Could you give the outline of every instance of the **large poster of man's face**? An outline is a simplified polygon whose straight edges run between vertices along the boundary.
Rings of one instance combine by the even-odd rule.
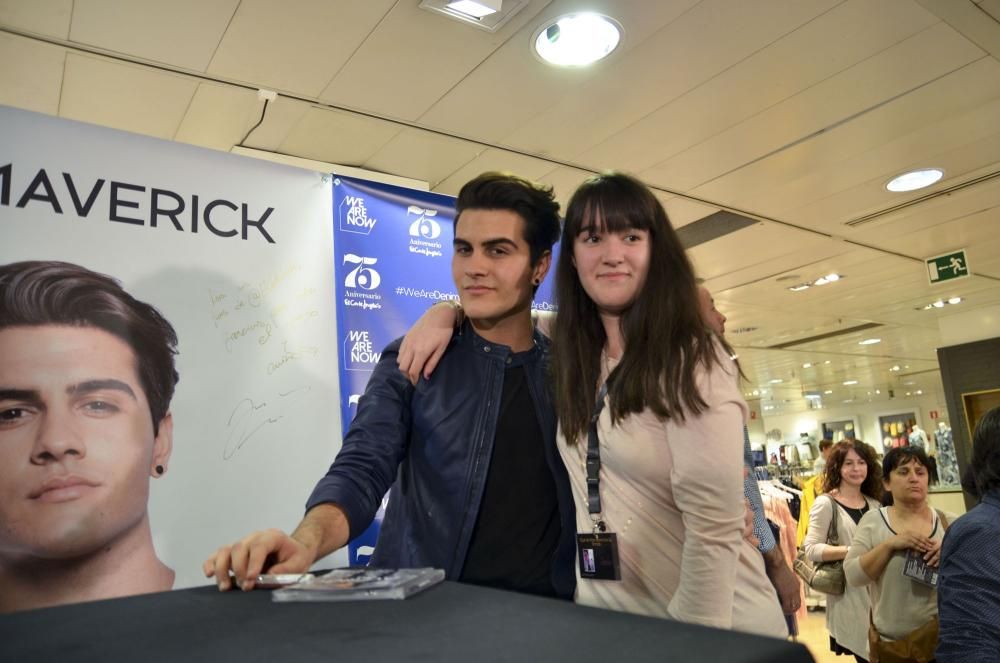
[[[175,573],[159,560],[153,547],[147,507],[150,479],[163,476],[169,467],[173,426],[169,405],[177,379],[174,357],[177,340],[173,328],[154,308],[129,296],[114,280],[74,264],[54,262],[23,262],[0,266],[0,585],[0,611],[49,606],[69,598],[83,600],[171,589]]]
[[[329,176],[0,106],[3,189],[0,193],[0,386],[0,612],[208,584],[200,565],[209,552],[258,528],[294,528],[309,493],[340,447],[338,401],[333,293],[331,182]],[[346,563],[345,554],[326,565]]]

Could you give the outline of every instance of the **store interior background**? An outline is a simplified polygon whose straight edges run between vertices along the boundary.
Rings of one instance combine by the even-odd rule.
[[[503,0],[517,12],[496,32],[485,31],[419,8],[419,0],[174,0],[0,0],[0,104],[247,156],[389,181],[449,194],[483,170],[508,170],[552,185],[563,202],[589,174],[612,168],[633,173],[652,186],[688,245],[697,270],[728,317],[727,336],[739,353],[753,415],[751,435],[754,446],[819,438],[821,422],[854,420],[861,439],[881,446],[880,417],[910,412],[931,437],[938,421],[951,423],[962,466],[970,450],[964,400],[1000,387],[1000,0],[627,0]],[[609,14],[623,26],[623,42],[610,57],[587,68],[554,68],[533,55],[530,40],[545,20],[583,9]],[[973,276],[930,286],[924,258],[965,248]],[[895,175],[919,167],[941,167],[945,177],[929,189],[892,194],[884,186]],[[956,513],[966,510],[960,491],[936,493],[935,504]],[[839,281],[798,291],[789,289],[835,272]],[[263,106],[258,87],[278,93],[257,129]],[[956,297],[961,303],[926,307]]]

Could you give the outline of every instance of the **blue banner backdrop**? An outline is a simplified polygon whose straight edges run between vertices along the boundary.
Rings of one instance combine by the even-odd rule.
[[[404,334],[428,307],[438,301],[458,298],[450,271],[455,197],[334,175],[333,206],[335,278],[341,406],[345,432],[353,419],[359,398],[385,346]],[[373,553],[386,500],[370,527],[348,545],[350,564],[365,564]],[[536,295],[534,308],[553,311],[552,278],[547,278]]]

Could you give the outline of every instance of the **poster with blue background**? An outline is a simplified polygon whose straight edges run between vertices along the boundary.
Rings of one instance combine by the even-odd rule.
[[[450,269],[454,226],[455,197],[334,175],[333,190],[334,262],[341,404],[345,433],[354,416],[359,399],[384,347],[405,333],[427,308],[439,300],[458,299]],[[349,544],[348,556],[351,564],[366,564],[373,551],[386,501],[382,507],[371,526]],[[553,278],[550,274],[536,294],[534,308],[554,310],[552,295]]]

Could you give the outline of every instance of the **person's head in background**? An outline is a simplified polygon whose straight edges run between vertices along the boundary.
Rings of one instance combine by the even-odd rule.
[[[174,364],[177,340],[173,327],[155,308],[130,296],[114,279],[72,264],[59,262],[23,262],[0,266],[0,571],[9,589],[10,574],[30,577],[32,570],[48,569],[50,576],[114,557],[114,551],[135,560],[145,555],[154,559],[147,509],[150,479],[165,473],[172,449],[173,420],[169,408],[178,377]],[[128,582],[108,580],[117,596],[127,592]]]
[[[818,446],[821,456],[824,460],[828,462],[830,454],[834,446],[833,440],[828,439],[824,439],[819,441]]]
[[[725,331],[726,316],[716,308],[714,299],[710,291],[703,285],[699,285],[698,290],[700,311],[704,323],[717,334],[721,337],[724,337]]]
[[[991,492],[1000,491],[1000,407],[994,407],[981,417],[976,426],[973,437],[972,454],[968,467],[962,478],[962,488],[979,500]]]
[[[883,503],[887,505],[905,505],[913,508],[925,503],[928,497],[930,461],[923,449],[913,446],[904,446],[890,449],[883,458],[882,475],[885,492]]]
[[[858,489],[864,495],[879,500],[883,492],[881,479],[874,449],[860,440],[848,439],[828,448],[827,462],[823,477],[824,487],[827,492],[848,487]]]

